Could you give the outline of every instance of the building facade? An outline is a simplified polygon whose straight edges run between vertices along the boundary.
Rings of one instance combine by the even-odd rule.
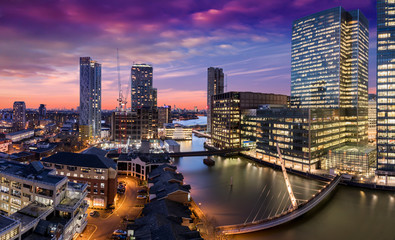
[[[72,181],[79,183],[87,183],[87,199],[90,207],[104,209],[113,204],[116,193],[117,185],[117,171],[115,162],[113,160],[93,154],[81,154],[65,152],[60,152],[47,158],[43,158],[41,161],[46,168],[55,169],[57,175],[66,176]]]
[[[86,184],[81,184],[69,182],[66,176],[56,176],[54,170],[50,169],[45,169],[40,162],[33,162],[29,164],[23,164],[12,161],[0,160],[0,175],[1,179],[0,186],[0,210],[6,215],[11,215],[11,218],[22,223],[18,231],[19,239],[21,235],[31,237],[31,239],[45,239],[42,237],[50,237],[49,233],[56,236],[55,231],[60,239],[72,239],[74,234],[82,232],[87,224],[87,216],[86,212],[88,205],[84,199],[86,195]],[[48,222],[52,225],[51,229],[48,228]],[[35,231],[44,228],[45,231]],[[47,224],[43,224],[44,220]]]
[[[14,131],[18,131],[23,130],[26,128],[26,107],[25,102],[20,101],[18,102],[14,102],[13,107],[13,125]]]
[[[171,106],[168,106],[166,105],[162,107],[158,107],[158,126],[159,128],[163,128],[164,124],[170,123],[172,122],[171,115]]]
[[[271,104],[278,104],[287,105],[287,95],[246,92],[228,92],[226,93],[218,94],[213,96],[212,113],[211,126],[212,124],[211,140],[214,147],[222,149],[231,148],[238,148],[242,147],[241,138],[241,119],[242,111],[246,109],[254,109],[259,108],[260,105]]]
[[[153,88],[153,66],[146,64],[133,64],[131,68],[131,102],[132,112],[142,107],[157,108],[157,89]]]
[[[224,75],[223,70],[222,68],[218,68],[210,67],[207,71],[208,75],[207,76],[207,132],[211,132],[211,127],[212,107],[212,97],[215,95],[219,94],[224,93]]]
[[[377,108],[376,99],[370,99],[368,103],[368,120],[369,124],[368,129],[368,139],[370,143],[376,143],[377,127],[377,123],[376,125],[377,119]]]
[[[141,140],[148,139],[154,139],[158,137],[158,109],[154,108],[142,107],[144,108],[139,108],[132,112],[128,111],[122,112],[113,112],[111,120],[111,132],[112,140],[123,144],[140,142]]]
[[[293,23],[292,38],[291,103],[291,107],[300,108],[341,108],[347,111],[340,111],[345,114],[345,118],[353,124],[347,125],[349,140],[352,144],[366,144],[368,140],[368,62],[369,30],[368,21],[359,10],[346,11],[341,7],[336,7],[298,19]]]
[[[321,168],[321,162],[326,159],[326,155],[328,151],[343,145],[347,142],[346,126],[347,122],[340,112],[340,109],[309,109],[305,108],[301,109],[274,108],[272,109],[267,107],[242,115],[242,143],[255,142],[249,145],[256,148],[256,157],[263,160],[279,164],[277,148],[278,144],[284,159],[287,167],[291,167],[303,171],[308,171]]]
[[[81,57],[80,60],[80,113],[79,124],[80,136],[82,141],[86,141],[91,140],[96,138],[100,138],[101,124],[101,64],[93,60],[89,57]]]
[[[38,111],[39,109],[39,120],[44,120],[46,117],[46,110],[47,112],[45,104],[40,104]]]
[[[379,179],[387,183],[390,182],[395,182],[395,97],[395,44],[395,2],[388,0],[378,0],[377,3],[377,174],[379,175]]]

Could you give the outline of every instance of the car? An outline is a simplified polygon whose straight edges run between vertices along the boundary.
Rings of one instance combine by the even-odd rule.
[[[148,197],[144,195],[139,195],[138,194],[137,199],[143,200],[141,199],[145,199]]]
[[[140,193],[144,193],[143,194],[147,193],[147,190],[145,189],[141,189],[136,192]]]
[[[91,217],[100,216],[99,212],[97,211],[93,211],[89,213],[91,214],[90,215]]]

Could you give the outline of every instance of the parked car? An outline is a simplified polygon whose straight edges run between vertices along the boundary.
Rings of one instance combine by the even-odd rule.
[[[100,216],[99,212],[97,211],[93,211],[89,213],[91,214],[90,215],[91,217]]]
[[[138,194],[137,199],[141,199],[139,200],[143,199],[146,199],[148,197],[144,195],[139,195]]]
[[[126,231],[119,229],[118,229],[114,231],[112,235],[112,239],[126,239],[127,235]]]

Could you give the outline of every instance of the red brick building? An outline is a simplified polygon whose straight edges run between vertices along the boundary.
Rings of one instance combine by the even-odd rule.
[[[106,208],[114,203],[114,199],[117,191],[117,173],[116,164],[114,161],[99,154],[61,152],[60,152],[47,158],[42,159],[43,165],[48,168],[56,169],[56,174],[63,176],[67,176],[71,181],[78,182],[87,182],[88,186],[87,191],[88,191],[87,200],[90,206],[94,208]]]

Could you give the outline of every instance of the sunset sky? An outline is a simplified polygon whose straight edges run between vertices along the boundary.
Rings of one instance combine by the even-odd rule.
[[[272,93],[290,94],[290,60],[292,20],[339,5],[348,10],[359,8],[370,21],[370,49],[369,82],[370,92],[374,92],[376,79],[375,75],[376,17],[375,0],[297,0],[293,1],[279,0],[235,0],[231,1],[217,0],[152,0],[146,1],[124,0],[1,0],[0,8],[0,108],[11,108],[14,101],[25,101],[28,108],[38,108],[40,103],[47,104],[47,108],[76,108],[79,104],[79,56],[89,56],[102,64],[102,109],[113,109],[117,104],[116,100],[118,93],[116,65],[116,49],[119,48],[123,89],[127,90],[131,63],[148,63],[154,66],[154,87],[158,88],[158,105],[167,104],[183,108],[204,108],[206,104],[207,68],[211,66],[222,67],[227,75],[227,91],[252,91]]]

